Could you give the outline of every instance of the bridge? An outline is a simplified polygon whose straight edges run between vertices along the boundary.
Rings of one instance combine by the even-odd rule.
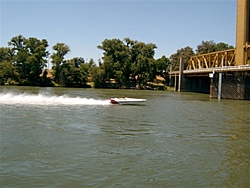
[[[179,71],[170,71],[169,74],[170,86],[174,87],[176,91],[189,91],[194,92],[209,93],[211,98],[226,99],[250,99],[250,14],[250,0],[237,0],[237,14],[236,37],[236,48],[227,50],[204,54],[193,56],[190,58],[188,62],[184,62],[182,58],[180,58],[180,64]],[[184,67],[184,63],[187,65]]]

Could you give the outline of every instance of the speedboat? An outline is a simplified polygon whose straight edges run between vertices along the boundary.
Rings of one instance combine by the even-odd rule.
[[[124,98],[111,98],[110,101],[111,104],[115,104],[130,105],[139,105],[146,104],[144,103],[148,100],[144,99],[132,98],[122,97]]]

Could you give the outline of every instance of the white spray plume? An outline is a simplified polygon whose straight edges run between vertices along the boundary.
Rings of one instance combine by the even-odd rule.
[[[0,104],[25,104],[44,105],[110,105],[109,100],[100,100],[91,98],[71,97],[70,97],[66,95],[59,96],[53,95],[54,96],[42,94],[30,94],[26,93],[22,94],[8,93],[0,93]]]

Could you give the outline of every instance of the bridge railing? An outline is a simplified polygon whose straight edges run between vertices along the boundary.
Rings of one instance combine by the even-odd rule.
[[[231,49],[227,50],[210,53],[193,56],[190,59],[186,68],[186,70],[192,70],[206,68],[222,67],[227,66],[234,66],[235,64],[235,49]]]

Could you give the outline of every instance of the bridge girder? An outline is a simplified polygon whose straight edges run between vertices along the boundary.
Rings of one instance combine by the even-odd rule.
[[[186,68],[186,70],[192,70],[208,68],[220,67],[229,66],[234,66],[235,64],[235,49],[231,49],[229,50],[221,51],[210,53],[193,56],[190,59]]]

